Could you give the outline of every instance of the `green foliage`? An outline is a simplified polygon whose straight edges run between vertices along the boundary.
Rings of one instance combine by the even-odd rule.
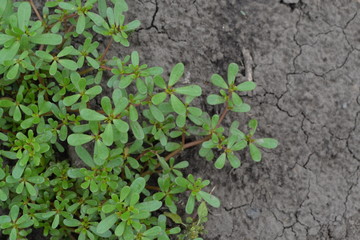
[[[224,104],[222,114],[210,116],[199,108],[192,105],[193,100],[202,95],[202,88],[197,85],[183,86],[180,81],[184,73],[184,66],[181,62],[174,66],[168,79],[162,78],[163,69],[140,64],[141,59],[136,51],[122,59],[115,57],[107,60],[106,55],[113,42],[129,47],[128,35],[141,25],[138,20],[127,22],[124,14],[129,8],[124,0],[47,1],[40,14],[29,2],[4,0],[0,8],[0,205],[3,214],[0,218],[0,231],[11,240],[25,239],[33,229],[42,229],[43,235],[54,239],[74,239],[169,240],[174,235],[179,239],[201,239],[208,214],[208,206],[220,207],[219,199],[207,191],[210,181],[183,174],[183,169],[189,166],[189,162],[174,157],[183,150],[199,145],[199,155],[214,163],[215,168],[221,169],[228,163],[234,168],[241,167],[238,151],[249,148],[251,158],[255,161],[261,161],[260,147],[271,149],[279,145],[275,139],[267,138],[253,139],[258,124],[256,120],[250,120],[248,135],[239,130],[240,123],[235,120],[227,130],[221,123],[228,112],[249,112],[251,107],[240,98],[241,92],[253,90],[257,85],[252,82],[235,83],[239,67],[232,62],[229,66],[226,82],[220,75],[214,74],[210,82],[220,89],[218,93],[211,94],[206,98],[210,105]],[[179,198],[187,197],[185,208],[187,220],[183,222],[184,216],[179,216]],[[68,158],[69,149],[74,149],[81,162],[76,164]],[[107,37],[107,46],[100,47],[94,36]],[[104,87],[110,88],[111,96],[101,96]],[[103,74],[105,70],[108,74],[108,80]]]

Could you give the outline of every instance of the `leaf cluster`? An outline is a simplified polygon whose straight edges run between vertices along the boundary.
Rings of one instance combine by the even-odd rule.
[[[185,70],[181,62],[172,68],[169,78],[163,76],[163,68],[140,63],[139,52],[133,51],[130,56],[107,58],[107,54],[113,42],[129,47],[128,37],[141,23],[137,20],[127,22],[124,14],[129,8],[124,0],[47,1],[40,14],[31,1],[21,1],[3,0],[0,10],[0,208],[3,213],[0,217],[0,230],[12,240],[26,239],[34,228],[42,229],[43,235],[53,239],[74,239],[169,240],[173,235],[181,239],[200,239],[208,214],[208,206],[220,207],[219,199],[207,191],[210,181],[184,174],[183,170],[189,166],[189,161],[176,159],[176,155],[189,148],[199,146],[199,155],[214,163],[216,168],[222,169],[228,161],[233,168],[241,167],[238,151],[248,148],[253,161],[261,161],[260,147],[274,149],[278,144],[276,140],[269,138],[254,139],[258,123],[253,119],[248,122],[249,133],[245,134],[239,129],[240,123],[235,120],[228,129],[221,123],[228,112],[249,112],[251,107],[241,99],[242,92],[251,91],[257,86],[254,82],[236,83],[239,66],[233,63],[229,65],[227,81],[215,73],[211,78],[211,84],[220,88],[218,93],[208,95],[207,102],[211,105],[223,104],[222,114],[211,116],[193,104],[194,99],[202,95],[201,87],[194,84],[185,86],[180,82]],[[74,149],[81,162],[80,167],[67,157],[70,148]],[[190,217],[183,223],[179,199],[186,198],[185,213]],[[100,36],[107,39],[107,45],[102,48],[95,39]],[[108,88],[109,96],[102,95],[103,88]]]

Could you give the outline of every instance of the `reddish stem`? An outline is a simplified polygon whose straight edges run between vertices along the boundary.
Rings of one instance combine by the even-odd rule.
[[[33,1],[34,0],[29,0],[29,2],[32,7],[32,8],[34,11],[38,19],[42,22],[44,22],[43,19],[37,9]]]
[[[225,107],[221,115],[217,124],[215,128],[218,128],[225,117],[228,111],[228,102],[226,102],[225,105]]]
[[[84,75],[94,70],[94,68],[92,67],[90,67],[88,68],[78,72],[80,75]]]
[[[4,129],[0,128],[0,131],[6,133],[11,133],[15,135],[16,134],[11,131],[6,129]]]
[[[65,43],[67,39],[66,37],[65,39],[65,35],[73,30],[74,26],[75,25],[71,25],[66,31],[64,35],[64,36],[63,40],[61,44],[56,47],[59,49],[61,49]]]
[[[39,76],[38,79],[39,79],[39,83],[45,88],[45,101],[46,99],[48,102],[49,97],[48,99],[48,94],[46,90],[46,86],[47,87],[45,83],[43,78]]]
[[[104,65],[101,65],[101,68],[106,70],[111,71],[113,69]]]
[[[113,38],[110,38],[110,41],[108,43],[106,48],[104,52],[100,58],[100,62],[103,61],[110,48],[113,41]]]
[[[157,154],[157,152],[153,150],[147,150],[145,151],[140,154],[138,154],[140,155],[136,157],[136,160],[140,160],[141,158],[142,157],[148,153],[151,152],[155,154]]]
[[[62,22],[63,22],[72,17],[74,17],[78,14],[74,13],[66,16],[62,19],[59,20]],[[45,30],[45,32],[48,32],[55,24],[59,22],[59,21],[53,23],[52,24],[47,26]]]
[[[146,189],[151,190],[161,191],[161,189],[159,187],[155,186],[151,186],[147,185],[146,188]]]

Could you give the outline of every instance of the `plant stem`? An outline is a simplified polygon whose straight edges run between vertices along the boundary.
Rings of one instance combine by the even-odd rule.
[[[110,41],[108,43],[106,48],[104,52],[100,58],[100,62],[103,61],[110,48],[113,41],[113,38],[110,38]]]
[[[106,70],[111,71],[113,69],[104,65],[101,65],[101,68]]]
[[[64,37],[62,43],[56,48],[61,49],[62,49],[63,46],[68,38],[65,37],[65,35],[73,30],[74,26],[75,25],[71,25],[66,31],[64,35]]]
[[[15,135],[15,133],[9,130],[0,128],[0,132],[9,133],[11,133]]]
[[[30,5],[31,3],[32,8],[34,11],[37,17],[40,21],[44,23],[44,21],[37,9],[33,1],[34,0],[29,0]]]
[[[218,128],[225,117],[228,111],[228,102],[225,103],[225,108],[224,108],[222,113],[217,124],[215,128]]]
[[[161,189],[160,188],[155,186],[151,186],[148,185],[147,184],[146,189],[151,190],[161,191]]]
[[[45,32],[48,32],[54,25],[60,21],[63,22],[72,17],[76,16],[77,14],[78,13],[74,13],[66,16],[62,19],[56,22],[52,23],[52,24],[47,26],[45,30]]]
[[[142,157],[148,153],[151,152],[154,154],[157,154],[157,152],[153,150],[146,150],[140,154],[136,157],[136,160],[140,160],[141,158]]]
[[[83,70],[78,72],[81,76],[82,76],[94,70],[94,68],[92,67],[88,67],[90,68],[87,68]]]
[[[43,78],[39,76],[38,79],[39,79],[39,83],[45,88],[45,100],[49,101],[47,100],[49,100],[47,91],[46,90],[47,87],[45,83]]]

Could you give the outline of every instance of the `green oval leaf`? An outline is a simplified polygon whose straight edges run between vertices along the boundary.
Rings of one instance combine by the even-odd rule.
[[[155,106],[154,105],[150,105],[150,107],[149,108],[152,115],[157,121],[162,122],[165,120],[163,113]]]
[[[231,95],[232,100],[234,104],[235,105],[239,106],[239,105],[243,104],[243,102],[241,98],[237,93],[233,92]]]
[[[52,61],[53,60],[53,56],[47,52],[43,51],[37,51],[35,52],[36,56],[37,56],[44,60],[48,61]]]
[[[112,106],[111,101],[109,97],[105,96],[106,97],[102,97],[101,100],[101,106],[104,111],[107,115],[110,115],[112,111]]]
[[[238,75],[239,68],[237,64],[233,63],[231,63],[230,65],[229,63],[228,70],[228,83],[229,85],[234,84],[237,73]]]
[[[116,209],[116,205],[114,204],[107,204],[103,205],[101,209],[102,211],[103,212],[107,214],[107,213],[111,213],[112,212]]]
[[[7,99],[0,99],[0,107],[4,107],[6,108],[11,107],[16,104],[12,101]]]
[[[84,147],[80,146],[76,146],[75,149],[75,151],[81,160],[87,165],[92,168],[94,168],[96,166],[93,160],[91,155],[90,154]]]
[[[137,66],[139,65],[139,55],[137,51],[133,51],[131,54],[131,59],[132,65]]]
[[[195,197],[191,194],[190,194],[188,199],[187,202],[185,209],[186,213],[188,214],[192,214],[194,209],[195,203]]]
[[[270,138],[261,138],[263,139],[259,139],[255,140],[255,143],[260,146],[265,148],[272,149],[276,148],[278,145],[278,141],[276,139]]]
[[[106,119],[107,118],[103,115],[93,110],[89,109],[83,109],[81,110],[80,111],[80,115],[84,120],[91,121],[101,121]]]
[[[210,94],[207,98],[207,103],[211,105],[215,105],[225,103],[225,99],[221,96],[214,94]]]
[[[179,224],[183,224],[182,220],[180,216],[174,213],[165,212],[164,215],[169,218],[175,223]]]
[[[136,121],[130,121],[130,127],[136,139],[140,140],[144,139],[144,133],[143,129],[140,124]]]
[[[203,218],[208,216],[208,210],[205,202],[201,202],[201,204],[199,206],[197,211],[199,218]]]
[[[19,5],[17,13],[18,21],[18,26],[21,30],[25,32],[26,27],[28,26],[31,14],[31,7],[29,3],[30,2],[23,2]]]
[[[70,106],[77,102],[78,100],[81,96],[80,94],[76,94],[74,95],[68,96],[63,99],[63,102],[65,106]]]
[[[89,142],[93,140],[94,138],[94,137],[89,135],[83,134],[72,134],[68,137],[67,141],[69,145],[75,146],[79,146]]]
[[[98,69],[100,66],[99,62],[91,57],[87,56],[86,55],[86,60],[87,60],[90,66],[96,69]]]
[[[154,80],[155,85],[163,89],[166,89],[166,84],[163,78],[159,75],[157,76],[155,76],[153,80]]]
[[[74,71],[77,70],[78,66],[77,67],[77,63],[72,60],[66,59],[60,59],[59,62],[61,65],[67,69]]]
[[[100,86],[95,86],[91,88],[86,91],[85,94],[88,95],[94,96],[100,94],[102,91],[102,87]]]
[[[237,168],[240,167],[241,163],[240,159],[235,155],[232,153],[228,153],[227,156],[228,161],[229,159],[230,164],[233,168]]]
[[[64,2],[60,2],[59,5],[59,7],[63,8],[63,9],[71,11],[75,11],[76,10],[76,6],[70,3]]]
[[[180,115],[185,115],[186,113],[186,108],[182,101],[174,95],[171,95],[170,100],[170,102],[175,112],[179,114]]]
[[[56,214],[52,223],[51,227],[54,229],[56,229],[57,228],[59,224],[60,216],[59,214]]]
[[[16,77],[18,73],[19,68],[19,64],[16,64],[10,68],[6,75],[7,78],[11,80],[16,78]]]
[[[156,226],[154,227],[153,227],[147,230],[143,233],[143,236],[148,237],[154,238],[160,235],[163,231],[161,227],[157,226]]]
[[[221,76],[217,74],[213,74],[211,77],[211,81],[213,85],[214,83],[214,85],[224,89],[228,89],[228,86],[224,80]]]
[[[129,108],[129,119],[132,121],[137,121],[138,119],[138,113],[134,105],[130,105]]]
[[[25,182],[25,185],[28,192],[31,196],[36,196],[37,194],[37,192],[33,185],[27,182]]]
[[[44,177],[40,176],[34,176],[27,178],[27,181],[32,183],[35,184],[40,184],[44,182],[45,181]]]
[[[50,75],[54,76],[56,74],[58,66],[56,61],[55,62],[54,60],[50,66],[49,71]]]
[[[199,194],[208,204],[216,208],[220,207],[220,200],[216,197],[206,192],[202,191],[200,191]]]
[[[4,223],[8,223],[11,222],[11,218],[9,216],[5,215],[1,216],[0,217],[0,225]]]
[[[119,82],[119,88],[122,89],[126,88],[131,84],[133,80],[133,76],[131,75],[127,75],[129,76],[122,77]]]
[[[242,104],[235,106],[231,109],[231,111],[236,112],[249,112],[251,109],[250,105],[246,104],[247,103],[242,103]]]
[[[10,233],[9,240],[16,240],[17,238],[18,232],[17,228],[12,228],[11,232]]]
[[[114,119],[113,121],[114,125],[118,131],[124,133],[128,132],[129,128],[128,122],[127,124],[125,121],[124,121],[120,119]]]
[[[102,166],[105,162],[105,161],[109,154],[109,149],[101,140],[97,140],[95,141],[94,152],[94,161],[98,166]]]
[[[131,192],[136,193],[138,194],[142,192],[145,187],[146,181],[144,178],[140,177],[139,177],[135,179],[130,186],[131,190]]]
[[[107,124],[104,131],[101,135],[102,138],[105,145],[107,146],[111,146],[113,144],[114,140],[112,124],[108,123],[110,124]]]
[[[260,150],[254,145],[256,144],[251,143],[249,144],[250,154],[253,161],[257,162],[261,161],[261,157],[262,157]]]
[[[217,159],[215,162],[215,167],[218,169],[222,169],[224,167],[226,159],[226,153],[222,153]]]
[[[255,89],[256,87],[256,83],[255,83],[251,81],[246,81],[248,82],[244,82],[238,85],[236,88],[238,91],[251,91]]]
[[[85,28],[86,20],[85,15],[81,14],[80,16],[79,14],[78,20],[76,26],[76,31],[78,34],[82,34],[82,32],[83,32]]]
[[[101,221],[98,225],[96,229],[97,232],[101,234],[105,233],[107,231],[111,228],[112,228],[114,224],[115,224],[118,219],[119,218],[115,215],[117,214],[113,214],[111,215],[110,215]]]
[[[184,72],[184,67],[183,63],[179,63],[175,65],[171,72],[168,85],[171,87],[172,86],[180,79]]]
[[[18,41],[14,42],[9,48],[2,48],[0,51],[0,64],[2,64],[7,60],[13,60],[16,55],[18,52],[20,46],[20,42]]]
[[[79,220],[75,219],[64,219],[64,221],[63,221],[66,226],[71,227],[77,227],[81,225],[81,222]]]
[[[105,21],[101,16],[95,13],[91,12],[87,12],[86,15],[98,26],[104,25],[103,24]]]
[[[46,34],[40,34],[30,37],[30,41],[37,44],[52,45],[58,45],[62,43],[62,36],[58,34],[48,33],[44,33]]]
[[[116,228],[115,231],[115,235],[119,237],[123,235],[126,225],[126,221],[122,221]]]
[[[129,23],[125,26],[127,31],[129,31],[137,29],[141,24],[142,23],[138,20],[135,20]]]
[[[181,87],[174,89],[176,93],[177,93],[190,96],[195,96],[193,97],[200,96],[202,92],[202,91],[201,87],[197,85],[191,85],[187,86]]]
[[[160,92],[162,93],[158,93],[151,97],[153,98],[151,99],[153,104],[155,105],[159,105],[161,103],[165,100],[167,96],[166,92]]]
[[[249,128],[252,130],[251,133],[252,136],[256,130],[258,125],[258,121],[255,119],[251,119],[248,123]]]
[[[153,200],[152,201],[148,201],[140,203],[136,205],[136,208],[140,210],[143,210],[151,212],[158,210],[162,205],[162,202],[161,201]]]
[[[67,175],[71,178],[80,178],[85,177],[84,172],[83,173],[82,169],[78,168],[72,168],[67,171]]]
[[[175,179],[175,183],[180,186],[182,187],[186,187],[187,189],[187,187],[190,183],[188,180],[182,177],[178,177],[176,178]]]

